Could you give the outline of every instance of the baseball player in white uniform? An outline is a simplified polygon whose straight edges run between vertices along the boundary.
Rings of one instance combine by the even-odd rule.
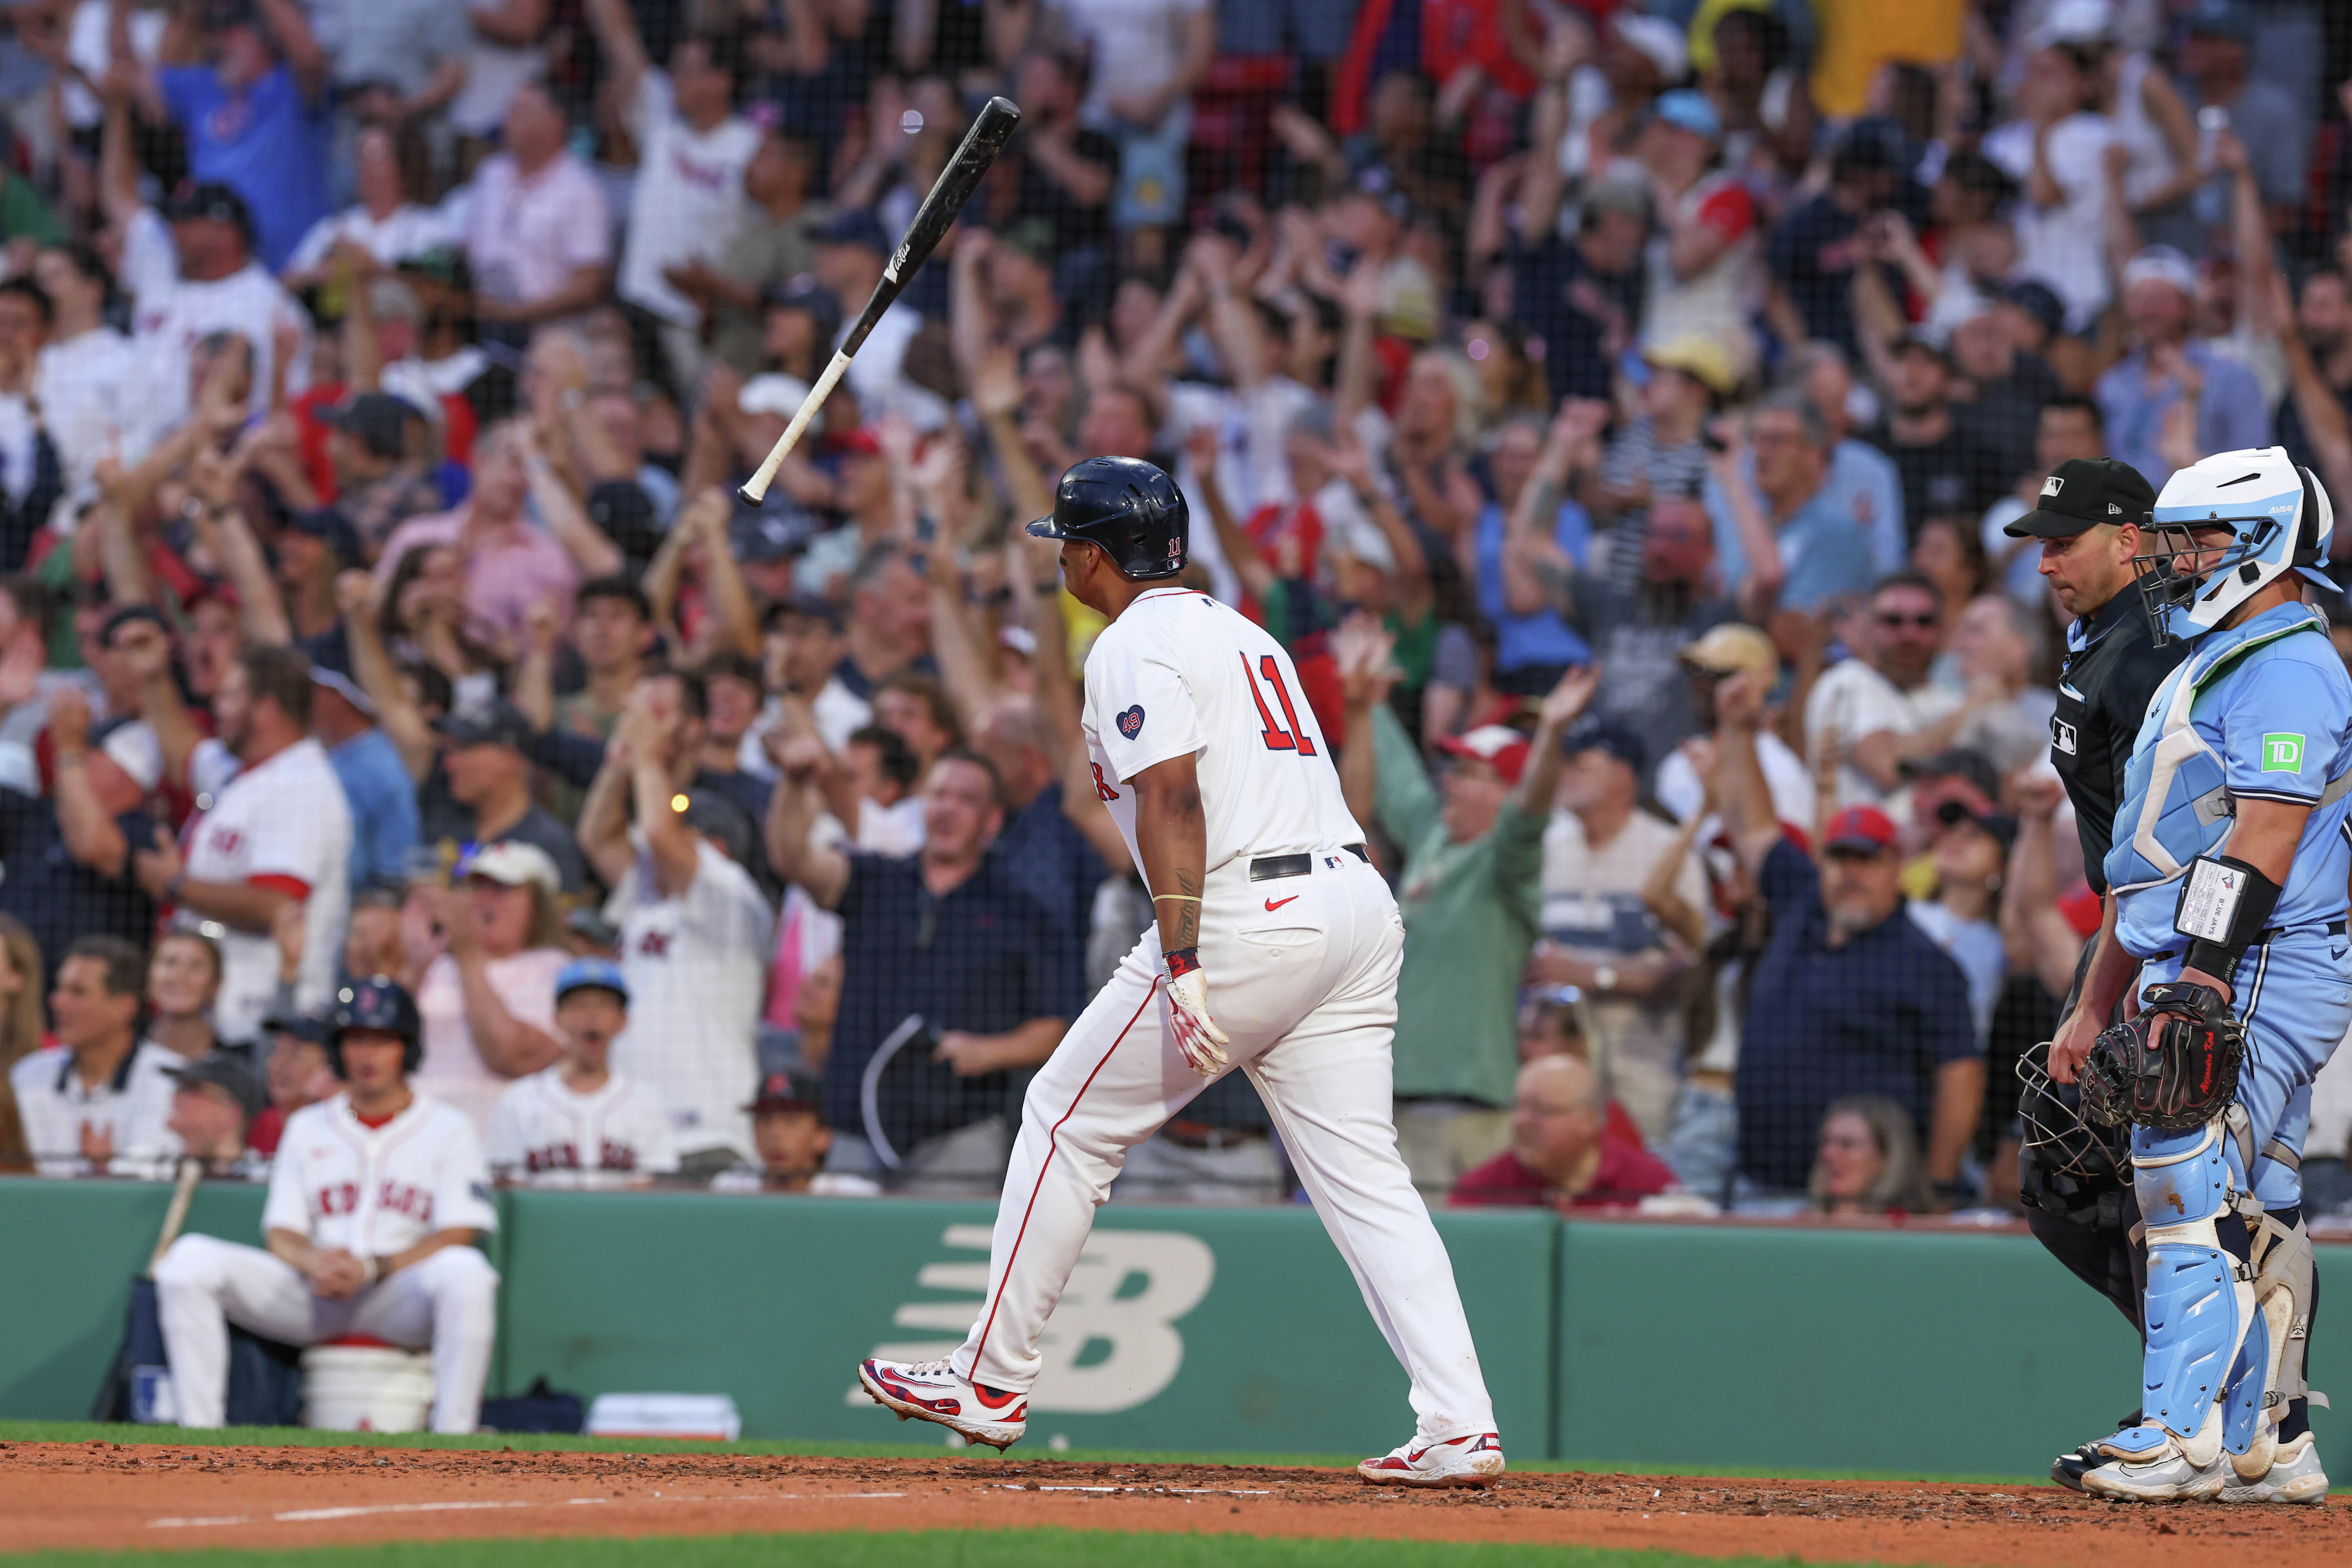
[[[497,1226],[479,1143],[471,1121],[453,1107],[411,1090],[405,1081],[420,1056],[418,1016],[412,997],[394,981],[381,976],[343,986],[328,1038],[330,1059],[346,1085],[343,1094],[297,1110],[288,1120],[273,1165],[263,1218],[267,1251],[196,1235],[178,1238],[154,1270],[159,1316],[182,1425],[222,1426],[226,1394],[229,1321],[281,1342],[308,1345],[353,1333],[433,1353],[435,1433],[467,1433],[476,1428],[492,1348],[497,1273],[470,1242]]]
[[[627,1026],[628,986],[621,967],[606,958],[584,957],[571,961],[556,976],[554,1020],[563,1054],[554,1065],[509,1085],[497,1102],[488,1127],[488,1161],[501,1178],[543,1186],[610,1186],[641,1184],[653,1175],[674,1173],[677,1167],[668,1113],[645,1085],[608,1067],[612,1043]]]
[[[1157,920],[1032,1081],[993,1237],[987,1295],[967,1340],[946,1362],[861,1363],[862,1385],[885,1406],[1003,1448],[1022,1436],[1043,1332],[1125,1155],[1216,1079],[1238,1067],[1254,1081],[1312,1200],[1410,1380],[1418,1428],[1412,1441],[1358,1467],[1368,1482],[1484,1487],[1503,1473],[1505,1458],[1447,1255],[1395,1147],[1390,1058],[1403,931],[1391,893],[1364,856],[1361,830],[1346,808],[1332,758],[1283,647],[1235,610],[1177,585],[1189,544],[1187,505],[1171,479],[1148,462],[1105,457],[1076,465],[1061,479],[1054,516],[1030,524],[1032,534],[1061,539],[1064,581],[1073,595],[1110,619],[1087,659],[1084,731],[1097,786],[1153,894]]]

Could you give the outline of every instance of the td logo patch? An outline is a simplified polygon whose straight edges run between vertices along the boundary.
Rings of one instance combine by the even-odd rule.
[[[1138,704],[1131,706],[1116,716],[1115,722],[1121,734],[1131,741],[1138,737],[1144,723],[1145,714],[1143,708]]]
[[[2305,737],[2298,733],[2266,732],[2263,737],[2261,772],[2265,772],[2300,773],[2303,769]]]

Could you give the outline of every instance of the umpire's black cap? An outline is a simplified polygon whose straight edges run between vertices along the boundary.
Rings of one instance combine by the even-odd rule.
[[[2007,524],[2002,531],[2010,537],[2070,538],[2101,523],[2145,524],[2158,500],[2155,489],[2137,469],[2116,458],[2071,458],[2056,466],[2042,485],[2037,509]]]
[[[1081,540],[1102,548],[1124,576],[1143,580],[1173,578],[1185,569],[1189,545],[1189,507],[1181,492],[1166,473],[1149,462],[1124,457],[1098,457],[1077,463],[1066,471],[1057,489],[1054,513],[1027,524],[1028,533],[1044,538]]]

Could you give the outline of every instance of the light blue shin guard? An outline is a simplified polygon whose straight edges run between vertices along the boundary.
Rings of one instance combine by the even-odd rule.
[[[2264,1425],[2265,1399],[2270,1390],[2273,1352],[2267,1319],[2260,1310],[2252,1313],[2241,1349],[2236,1358],[2223,1397],[2223,1447],[2233,1456],[2248,1455]],[[2267,1425],[2275,1426],[2274,1416]]]
[[[2133,1134],[2135,1185],[2148,1247],[2143,1395],[2144,1422],[2169,1434],[2194,1465],[2211,1464],[2221,1448],[2223,1422],[2220,1404],[2254,1312],[2250,1276],[2221,1243],[2216,1223],[2230,1214],[2233,1185],[2219,1118],[2199,1131],[2180,1132],[2136,1128]]]

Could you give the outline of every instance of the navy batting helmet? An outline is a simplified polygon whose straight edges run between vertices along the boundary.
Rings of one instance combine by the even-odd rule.
[[[396,981],[381,974],[362,980],[348,981],[338,989],[336,1004],[329,1017],[325,1044],[330,1067],[339,1078],[345,1076],[341,1054],[341,1039],[346,1031],[357,1028],[384,1031],[399,1037],[405,1043],[403,1074],[415,1074],[422,1062],[421,1017],[413,995]]]
[[[1166,473],[1149,462],[1122,457],[1102,457],[1084,460],[1066,470],[1058,485],[1053,516],[1029,522],[1028,532],[1037,537],[1080,540],[1100,547],[1123,574],[1133,579],[1162,579],[1180,575],[1187,562],[1190,510],[1182,493]]]

